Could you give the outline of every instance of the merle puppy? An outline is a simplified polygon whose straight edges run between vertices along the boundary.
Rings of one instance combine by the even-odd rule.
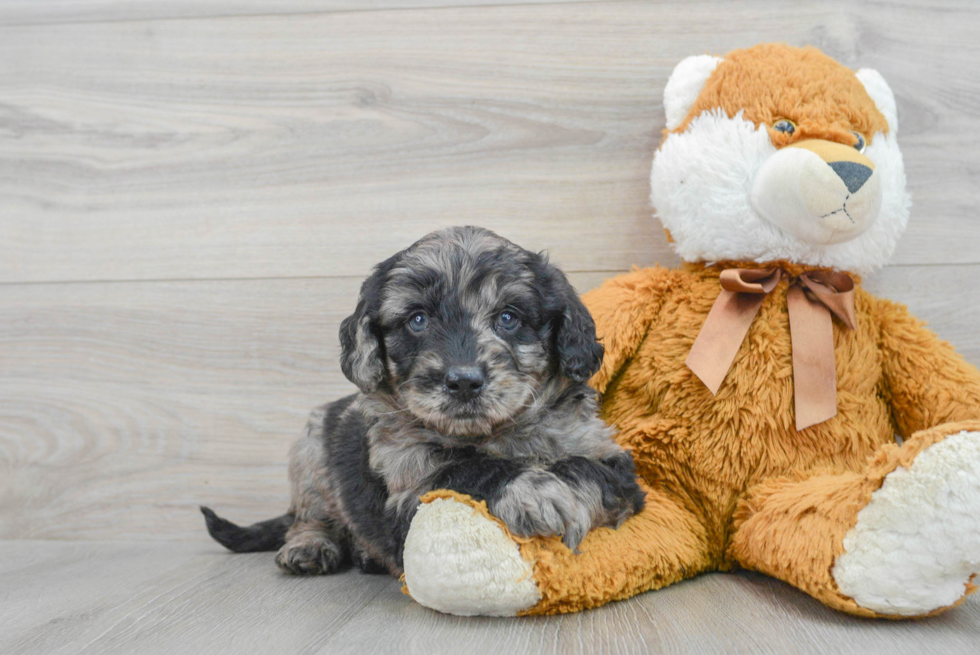
[[[643,507],[643,495],[636,482],[632,457],[611,439],[612,430],[597,417],[597,396],[585,383],[601,364],[603,349],[597,342],[593,320],[564,275],[542,255],[529,252],[483,228],[463,227],[434,232],[377,266],[362,287],[355,312],[341,324],[342,370],[361,392],[316,409],[290,455],[291,507],[284,516],[241,528],[202,508],[211,537],[235,552],[278,549],[277,564],[288,572],[309,574],[332,573],[352,562],[365,571],[400,574],[403,542],[421,493],[445,487],[481,499],[516,535],[560,535],[573,550],[593,526],[616,526]]]

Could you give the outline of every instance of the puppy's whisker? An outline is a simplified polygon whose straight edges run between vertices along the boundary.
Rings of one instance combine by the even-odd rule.
[[[408,378],[399,384],[397,386],[394,390],[396,392],[400,392],[403,387],[412,383],[413,379],[412,378]]]
[[[526,389],[530,397],[532,402],[529,404],[537,404],[539,401],[539,396],[536,390],[532,384],[526,382],[520,381],[515,381],[515,385]]]

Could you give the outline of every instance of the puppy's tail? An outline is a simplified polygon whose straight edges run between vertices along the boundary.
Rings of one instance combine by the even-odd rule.
[[[209,534],[218,542],[230,550],[236,553],[278,550],[285,542],[286,533],[294,521],[294,515],[288,513],[275,518],[259,522],[247,527],[240,527],[216,515],[210,508],[202,506],[200,508],[205,518]]]

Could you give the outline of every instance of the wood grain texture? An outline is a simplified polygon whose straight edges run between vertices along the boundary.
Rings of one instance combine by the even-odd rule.
[[[6,0],[0,7],[0,25],[62,24],[66,23],[201,18],[216,18],[389,10],[410,10],[457,7],[488,6],[510,6],[524,4],[549,4],[581,2],[613,2],[622,0],[525,0],[209,0],[205,2],[190,0],[126,0],[122,3],[118,0]]]
[[[74,653],[276,653],[389,653],[556,654],[805,653],[974,654],[980,623],[980,602],[974,599],[943,616],[917,621],[868,621],[833,612],[789,586],[753,573],[711,574],[584,613],[564,616],[517,619],[461,618],[438,614],[413,603],[390,577],[350,573],[303,579],[278,573],[270,554],[231,555],[215,544],[143,544],[0,541],[0,650],[7,655]]]
[[[354,307],[360,279],[344,278],[267,280],[0,285],[0,538],[207,540],[196,506],[209,503],[236,520],[249,522],[283,513],[288,503],[286,464],[288,449],[314,406],[354,391],[338,369],[338,324]],[[892,268],[869,282],[870,289],[903,302],[961,349],[969,361],[980,365],[980,287],[973,283],[978,266]],[[572,281],[581,292],[593,288],[611,273],[573,274]]]
[[[242,520],[259,513],[283,513],[288,502],[283,465],[289,446],[314,406],[353,391],[338,370],[338,323],[355,307],[358,279],[235,282],[74,284],[44,286],[0,286],[0,462],[1,534],[6,537],[151,538],[176,530],[190,536],[201,531],[194,507],[205,502],[230,509],[246,508]]]
[[[975,28],[980,22],[980,4],[964,2],[909,4],[755,2],[621,2],[446,8],[168,21],[162,20],[0,27],[0,282],[364,275],[379,251],[392,252],[430,229],[459,222],[485,225],[534,248],[548,248],[570,271],[613,270],[670,259],[669,251],[649,208],[649,167],[663,121],[661,96],[669,71],[684,56],[709,50],[720,53],[767,39],[817,45],[849,65],[877,67],[891,83],[898,99],[910,187],[916,200],[912,224],[895,257],[896,264],[977,263],[980,223],[973,218],[980,175],[975,156],[980,148],[980,72]]]

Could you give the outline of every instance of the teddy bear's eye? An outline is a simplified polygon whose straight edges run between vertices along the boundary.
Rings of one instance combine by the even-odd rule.
[[[863,153],[866,147],[866,141],[863,135],[857,132],[852,132],[856,139],[854,147],[858,152]]]
[[[791,135],[795,132],[796,126],[792,121],[786,119],[782,119],[777,121],[772,125],[773,129],[779,132],[782,132],[788,135]]]

